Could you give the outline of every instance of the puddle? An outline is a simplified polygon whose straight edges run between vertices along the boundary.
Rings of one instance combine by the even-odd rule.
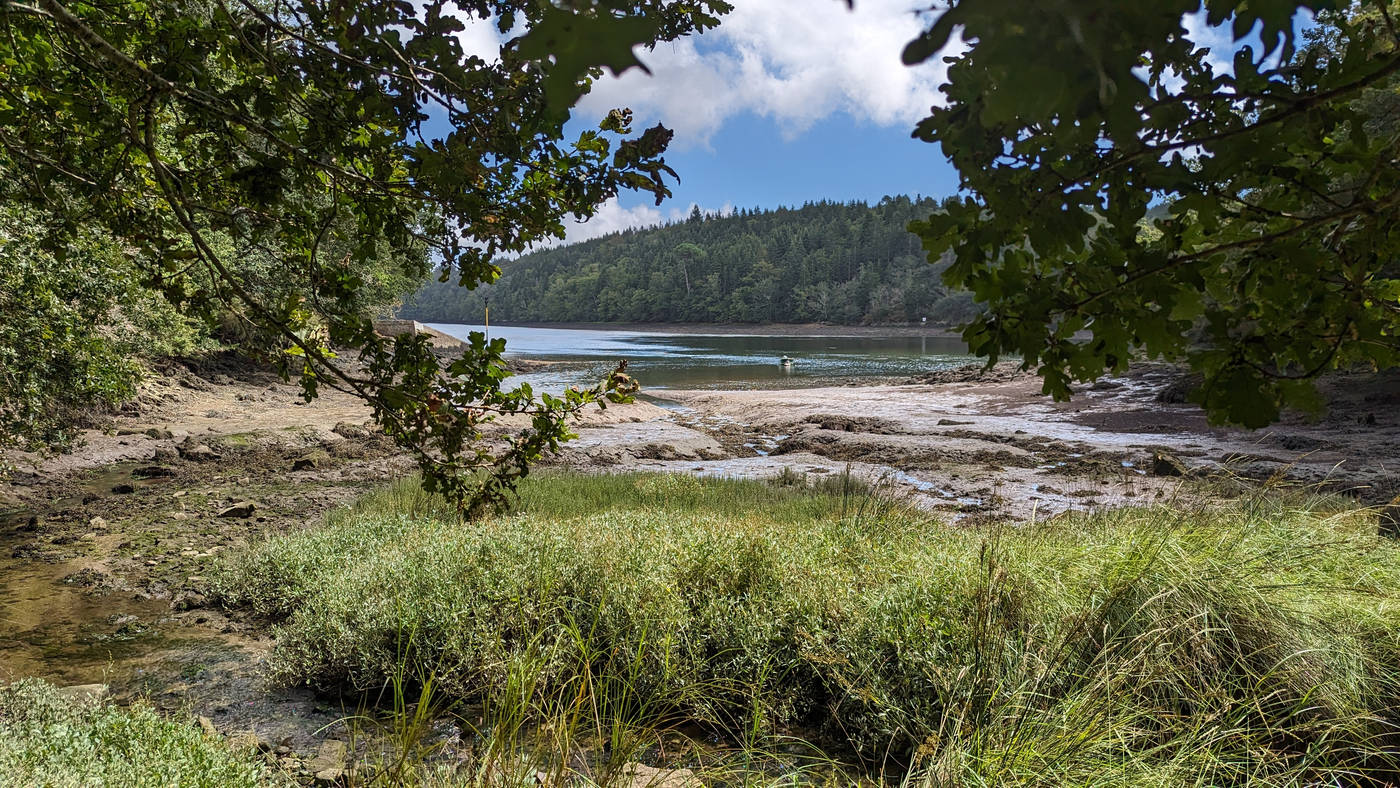
[[[14,509],[0,515],[0,681],[32,676],[60,685],[106,683],[114,700],[120,703],[143,697],[167,712],[209,716],[223,733],[250,730],[279,741],[290,738],[292,746],[313,748],[323,729],[345,716],[338,703],[317,698],[308,691],[269,690],[262,678],[270,642],[235,632],[217,610],[173,611],[171,600],[124,587],[102,562],[84,555],[86,547],[124,539],[120,533],[51,538],[45,533],[42,515]],[[63,518],[63,510],[97,497],[112,496],[111,488],[125,483],[140,488],[162,485],[166,480],[133,478],[131,465],[94,473],[70,496],[57,499],[52,512]],[[55,547],[79,557],[54,560]]]

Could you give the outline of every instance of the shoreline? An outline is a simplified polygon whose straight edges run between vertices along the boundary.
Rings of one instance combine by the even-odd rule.
[[[597,323],[575,322],[545,323],[517,322],[495,322],[491,325],[506,328],[523,328],[606,331],[703,336],[779,336],[802,337],[942,337],[961,338],[961,332],[942,326],[891,325],[873,326],[849,326],[809,323],[744,324],[740,323]],[[411,318],[426,326],[439,325],[457,325],[476,326],[478,323],[454,323]]]

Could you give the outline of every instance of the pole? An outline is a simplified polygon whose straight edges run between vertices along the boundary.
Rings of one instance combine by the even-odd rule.
[[[488,342],[490,341],[489,328],[489,297],[484,299],[485,305],[485,338]]]

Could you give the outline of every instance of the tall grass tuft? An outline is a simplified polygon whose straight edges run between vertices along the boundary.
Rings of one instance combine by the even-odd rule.
[[[429,666],[437,692],[486,708],[488,750],[480,768],[494,769],[531,745],[553,753],[552,778],[596,772],[603,779],[633,759],[656,757],[667,728],[684,723],[726,737],[750,762],[719,759],[714,768],[757,770],[777,740],[807,737],[871,775],[918,785],[1102,785],[1383,784],[1400,774],[1400,550],[1377,535],[1373,515],[1282,492],[1229,505],[1108,510],[1020,526],[952,528],[868,490],[866,506],[838,490],[674,476],[560,476],[531,480],[515,515],[462,523],[433,502],[390,489],[330,518],[322,528],[269,541],[228,563],[215,583],[224,601],[278,620],[274,670],[285,681],[364,689],[380,686],[403,664]],[[552,725],[571,732],[568,741],[522,742]]]

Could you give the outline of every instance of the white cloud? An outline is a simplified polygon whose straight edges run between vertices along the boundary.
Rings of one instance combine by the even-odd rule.
[[[728,118],[745,111],[774,119],[786,135],[793,137],[829,115],[842,112],[877,125],[913,124],[943,99],[939,88],[946,80],[946,66],[938,56],[911,69],[899,59],[904,45],[924,30],[927,20],[914,11],[920,4],[909,0],[860,0],[852,12],[840,0],[736,0],[735,9],[711,32],[658,46],[654,51],[638,53],[654,74],[649,76],[635,69],[618,78],[604,77],[578,108],[584,117],[600,116],[614,106],[629,106],[637,112],[639,125],[660,122],[677,131],[675,148],[703,147]]]
[[[566,219],[565,223],[566,237],[562,240],[554,239],[536,244],[531,248],[536,250],[574,243],[629,229],[648,227],[681,221],[687,218],[698,206],[703,213],[724,216],[734,213],[736,207],[728,201],[717,210],[707,209],[693,202],[684,207],[670,207],[667,211],[644,203],[624,208],[616,197],[601,205],[593,217],[585,221]]]

